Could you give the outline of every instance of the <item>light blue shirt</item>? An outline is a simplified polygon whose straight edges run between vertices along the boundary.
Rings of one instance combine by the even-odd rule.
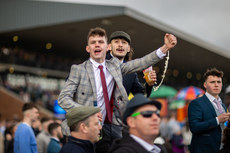
[[[14,144],[14,153],[38,153],[36,140],[35,135],[30,125],[24,122],[19,124],[15,133]]]

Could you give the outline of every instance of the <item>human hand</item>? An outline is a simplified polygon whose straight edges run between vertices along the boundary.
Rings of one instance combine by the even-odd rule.
[[[154,70],[152,70],[148,72],[148,76],[146,76],[142,77],[145,78],[147,84],[150,86],[153,86],[157,80],[157,78],[156,71]],[[147,80],[146,77],[147,77],[149,78]]]
[[[223,123],[229,120],[230,114],[230,113],[224,113],[220,115],[219,114],[218,119],[219,123]]]
[[[100,122],[102,122],[102,113],[100,112],[98,112],[97,115]]]
[[[177,43],[177,39],[174,35],[166,33],[164,37],[164,44],[161,48],[161,50],[163,53],[167,53],[167,51],[173,48]]]

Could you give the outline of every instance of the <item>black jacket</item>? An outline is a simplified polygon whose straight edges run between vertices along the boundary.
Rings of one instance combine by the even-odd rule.
[[[69,135],[67,144],[64,145],[59,153],[95,153],[95,148],[94,146],[90,141],[78,139],[71,136],[70,137]]]
[[[219,151],[217,152],[220,153],[230,153],[230,145],[228,146],[227,146],[223,148]]]
[[[129,135],[124,137],[121,139],[117,140],[116,139],[113,143],[110,149],[109,153],[149,153],[149,151],[148,151],[144,148],[131,137]],[[159,153],[167,153],[166,149],[161,145],[157,145],[159,144],[156,145],[161,149],[161,152]]]
[[[123,84],[126,90],[128,96],[130,92],[134,95],[137,93],[143,93],[144,95],[145,90],[143,86],[141,84],[138,78],[138,77],[137,73],[132,73],[128,74],[124,76],[123,77]],[[152,89],[152,86],[149,86],[146,82],[146,91],[147,97],[149,97],[151,93]],[[109,51],[106,55],[106,59],[108,59],[108,60],[112,58],[111,54],[110,53]]]

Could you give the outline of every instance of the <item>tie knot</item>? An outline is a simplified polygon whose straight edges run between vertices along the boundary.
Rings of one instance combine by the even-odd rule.
[[[97,67],[101,70],[103,70],[103,66],[101,65],[100,65]]]
[[[218,103],[220,102],[216,99],[214,99],[213,102],[217,104]]]

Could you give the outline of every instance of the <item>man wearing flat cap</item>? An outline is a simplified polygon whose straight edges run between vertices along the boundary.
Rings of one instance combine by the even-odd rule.
[[[130,35],[123,31],[116,31],[112,33],[109,38],[109,51],[106,55],[106,59],[110,59],[113,57],[117,57],[120,61],[121,63],[125,63],[131,60],[134,53],[133,49],[131,46],[131,40]],[[153,86],[156,81],[156,74],[155,70],[152,70],[149,74],[149,79],[146,83],[145,85],[146,89],[144,89],[144,88],[139,81],[138,77],[136,72],[128,74],[123,76],[123,84],[125,88],[128,95],[130,94],[130,91],[133,95],[137,93],[142,93],[146,92],[148,98],[148,96],[150,96],[152,89]]]
[[[67,113],[66,117],[68,126],[70,127],[71,136],[68,137],[68,143],[63,146],[60,152],[61,153],[95,153],[94,143],[98,141],[99,139],[101,127],[97,114],[97,113],[101,111],[101,109],[96,107],[89,106],[86,106],[82,107],[76,107],[72,109]]]
[[[164,147],[158,144],[157,145],[153,143],[155,139],[159,133],[160,121],[160,115],[161,105],[162,104],[157,101],[147,99],[143,94],[136,94],[132,100],[128,102],[126,109],[123,115],[123,123],[127,125],[129,129],[129,135],[126,136],[119,140],[114,141],[110,150],[110,153],[161,153],[165,153],[167,152]]]

